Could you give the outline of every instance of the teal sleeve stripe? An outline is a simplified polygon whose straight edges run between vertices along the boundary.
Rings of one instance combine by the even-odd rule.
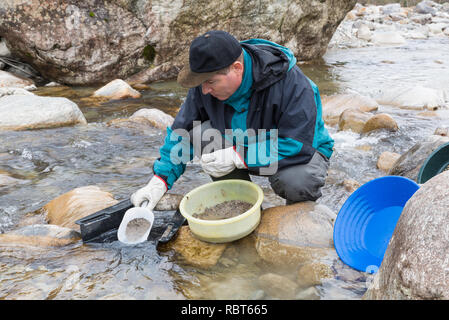
[[[193,146],[190,142],[190,139],[186,139],[176,133],[169,127],[167,127],[167,134],[165,138],[163,146],[160,149],[160,159],[155,161],[153,169],[155,174],[159,176],[163,176],[167,177],[167,183],[168,189],[171,189],[174,183],[184,172],[187,164],[193,157]]]
[[[313,142],[312,146],[316,149],[322,153],[329,159],[332,155],[333,151],[334,140],[330,136],[326,128],[325,127],[324,122],[322,118],[322,105],[318,87],[313,81],[307,78],[314,92],[314,97],[317,109],[317,114],[315,128],[315,133]]]

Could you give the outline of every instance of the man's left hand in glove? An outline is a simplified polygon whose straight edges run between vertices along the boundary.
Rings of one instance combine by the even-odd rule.
[[[247,166],[241,157],[239,153],[236,152],[234,147],[229,147],[229,148],[218,150],[214,152],[207,154],[203,154],[201,158],[200,163],[205,173],[217,178],[228,174],[237,168],[242,169],[247,168]]]

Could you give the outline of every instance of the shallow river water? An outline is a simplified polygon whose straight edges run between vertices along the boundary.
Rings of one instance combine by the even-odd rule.
[[[54,198],[77,187],[89,185],[98,185],[119,200],[126,199],[135,190],[147,182],[152,162],[157,157],[165,132],[149,128],[144,131],[136,129],[108,127],[105,122],[112,119],[128,117],[141,107],[158,108],[174,116],[187,93],[173,81],[151,84],[149,89],[142,91],[143,97],[94,105],[85,100],[96,88],[38,88],[35,94],[67,97],[78,104],[89,122],[88,126],[80,126],[17,132],[0,132],[0,171],[6,171],[21,182],[12,186],[0,187],[0,233],[14,229],[25,214],[37,210]],[[252,251],[242,252],[229,264],[220,263],[210,270],[201,270],[184,265],[172,252],[158,252],[150,242],[129,247],[116,242],[108,244],[87,245],[80,243],[63,247],[48,249],[2,245],[0,249],[0,299],[236,299],[263,298],[257,284],[258,277],[264,273],[276,271],[258,259]],[[374,97],[380,90],[396,86],[417,84],[432,88],[449,89],[449,37],[424,40],[410,40],[406,45],[398,47],[373,47],[329,50],[320,62],[300,66],[307,75],[319,85],[322,96],[349,90]],[[433,133],[437,127],[449,126],[449,118],[446,110],[438,111],[440,117],[419,116],[417,111],[380,106],[379,111],[389,113],[397,121],[400,131],[393,133],[381,131],[363,136],[350,132],[338,132],[336,128],[327,127],[335,141],[335,151],[331,160],[331,168],[362,184],[385,174],[376,168],[377,157],[384,151],[403,153],[425,136]],[[353,275],[331,279],[316,287],[319,299],[360,299],[366,289],[366,277]],[[189,164],[186,171],[170,192],[183,194],[211,180],[195,162]],[[318,200],[337,213],[349,194],[341,185],[329,184],[323,188],[323,197]],[[266,196],[265,207],[284,204],[283,200],[273,195],[266,178],[257,177],[253,180],[262,186]]]

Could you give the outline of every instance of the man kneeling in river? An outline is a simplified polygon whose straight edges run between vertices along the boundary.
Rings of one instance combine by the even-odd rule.
[[[149,200],[148,207],[152,210],[165,193],[184,172],[188,161],[193,159],[194,153],[201,157],[200,163],[203,169],[213,180],[232,179],[250,180],[250,175],[268,175],[273,191],[286,200],[287,204],[318,199],[325,181],[334,142],[324,125],[320,95],[317,86],[302,73],[291,50],[270,41],[259,39],[252,39],[240,42],[227,32],[215,30],[206,33],[194,39],[189,49],[189,60],[178,75],[178,83],[190,90],[172,126],[167,128],[167,135],[160,151],[160,157],[153,165],[154,175],[147,185],[132,194],[131,201],[136,207]],[[203,140],[205,134],[210,137],[215,136],[213,142],[206,145]]]

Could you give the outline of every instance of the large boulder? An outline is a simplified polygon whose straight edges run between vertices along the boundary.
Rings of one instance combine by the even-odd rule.
[[[328,207],[311,201],[307,201],[287,206],[281,206],[269,208],[263,211],[261,222],[254,232],[256,250],[262,259],[272,264],[279,266],[296,266],[307,263],[317,261],[329,254],[329,250],[333,250],[333,226],[336,216]]]
[[[449,261],[448,257],[449,237],[449,217],[448,213],[449,201],[449,172],[446,171],[434,177],[423,184],[420,188],[407,202],[398,221],[379,270],[371,286],[364,295],[364,299],[445,299],[449,299]]]
[[[105,82],[118,78],[123,78],[137,71],[139,65],[149,65],[143,62],[143,52],[146,44],[144,38],[146,29],[142,22],[133,14],[112,1],[105,1],[87,0],[83,1],[65,0],[51,0],[43,2],[38,0],[25,1],[21,0],[13,0],[0,2],[0,36],[6,40],[13,55],[21,58],[32,65],[46,78],[68,84],[80,84]]]
[[[74,125],[81,124],[88,124],[78,105],[66,98],[56,97],[42,97],[34,95],[7,95],[0,98],[0,130],[22,130],[48,128]]]
[[[282,0],[173,1],[127,0],[116,1],[94,0],[77,1],[73,0],[59,0],[37,1],[9,0],[0,2],[0,34],[7,42],[12,54],[31,64],[46,78],[65,84],[85,84],[107,82],[117,78],[124,79],[140,70],[136,77],[140,82],[165,79],[176,75],[190,43],[196,36],[212,29],[222,29],[234,34],[240,41],[249,38],[265,38],[291,48],[299,60],[310,60],[323,55],[334,32],[347,13],[354,7],[356,0],[310,0],[306,1],[294,0],[287,3]]]

